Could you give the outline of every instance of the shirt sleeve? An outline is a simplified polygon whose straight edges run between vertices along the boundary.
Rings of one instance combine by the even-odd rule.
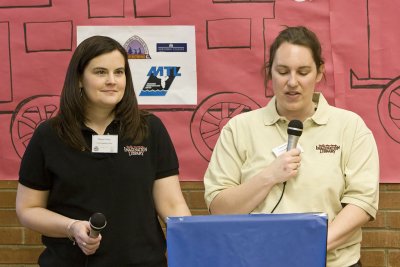
[[[177,155],[172,141],[168,132],[166,128],[160,119],[154,115],[150,115],[149,122],[151,126],[150,129],[151,129],[152,141],[155,142],[156,150],[155,160],[156,172],[156,179],[166,178],[170,176],[179,174],[179,163]]]
[[[345,161],[344,171],[346,184],[342,200],[341,202],[345,204],[353,204],[365,210],[371,217],[375,219],[378,208],[379,192],[379,159],[377,146],[372,133],[367,127],[360,117],[359,120],[354,124],[356,128],[353,141],[350,145],[350,152]]]
[[[209,208],[212,201],[220,192],[227,188],[239,185],[241,182],[241,168],[243,161],[238,151],[235,143],[234,134],[232,130],[232,121],[223,128],[223,129],[215,146],[207,169],[204,176],[205,196],[205,201],[208,208]]]
[[[47,122],[42,122],[35,130],[22,158],[19,173],[19,182],[23,185],[33,189],[40,190],[49,190],[51,186],[51,181],[50,177],[47,172],[45,166],[45,160],[43,150],[42,143],[45,138],[44,132],[48,129],[49,125]]]

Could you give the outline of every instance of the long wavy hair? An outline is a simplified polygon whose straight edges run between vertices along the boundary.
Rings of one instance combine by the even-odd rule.
[[[87,99],[82,93],[79,83],[82,77],[84,70],[92,59],[98,56],[118,50],[123,55],[125,63],[126,87],[123,97],[114,109],[115,119],[119,121],[119,136],[123,139],[128,138],[133,140],[133,143],[139,143],[148,135],[148,128],[144,117],[149,113],[139,109],[137,99],[134,90],[131,71],[129,67],[128,56],[126,51],[119,42],[109,37],[103,36],[94,36],[86,39],[80,43],[73,54],[68,67],[60,99],[60,105],[58,113],[53,121],[53,125],[56,129],[59,137],[72,147],[79,150],[85,150],[89,149],[82,134],[82,127],[86,121],[85,108],[87,104]]]

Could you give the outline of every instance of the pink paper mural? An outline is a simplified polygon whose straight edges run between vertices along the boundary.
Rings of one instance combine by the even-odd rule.
[[[361,115],[373,132],[378,144],[381,163],[381,183],[400,183],[399,167],[400,158],[395,156],[400,147],[400,66],[397,61],[400,55],[400,37],[398,33],[400,2],[395,0],[241,0],[158,0],[154,1],[140,0],[123,1],[83,0],[58,1],[29,0],[18,1],[0,0],[0,131],[0,179],[17,180],[20,160],[35,128],[44,120],[57,113],[59,97],[69,60],[76,46],[78,26],[154,26],[192,25],[196,28],[197,105],[141,105],[160,117],[168,128],[177,150],[181,166],[181,181],[201,181],[221,128],[233,116],[265,105],[272,96],[271,88],[265,86],[262,66],[268,56],[267,46],[284,25],[304,25],[316,32],[322,41],[327,74],[319,87],[331,104],[354,111]]]

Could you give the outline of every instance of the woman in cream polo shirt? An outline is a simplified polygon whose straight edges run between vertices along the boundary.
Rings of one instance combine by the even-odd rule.
[[[327,244],[327,267],[361,266],[360,257],[361,227],[370,220],[374,219],[378,210],[379,164],[377,148],[372,132],[368,129],[361,117],[350,111],[330,106],[321,93],[315,93],[316,85],[323,79],[324,67],[320,43],[315,34],[306,27],[288,27],[281,31],[270,47],[270,58],[266,65],[267,77],[272,83],[274,96],[265,107],[236,116],[229,121],[222,131],[214,150],[204,178],[205,188],[205,199],[211,214],[281,213],[324,212],[329,216]],[[300,149],[296,148],[280,153],[273,152],[276,148],[288,142],[287,127],[290,120],[300,120],[303,124],[303,132],[299,140]]]

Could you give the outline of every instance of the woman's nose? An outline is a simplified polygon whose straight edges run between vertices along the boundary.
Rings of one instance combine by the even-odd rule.
[[[111,84],[115,83],[116,79],[115,75],[113,74],[109,74],[108,76],[107,83],[111,83]]]
[[[289,86],[294,87],[296,87],[298,85],[298,81],[296,76],[295,74],[291,74],[290,73],[288,82]]]

